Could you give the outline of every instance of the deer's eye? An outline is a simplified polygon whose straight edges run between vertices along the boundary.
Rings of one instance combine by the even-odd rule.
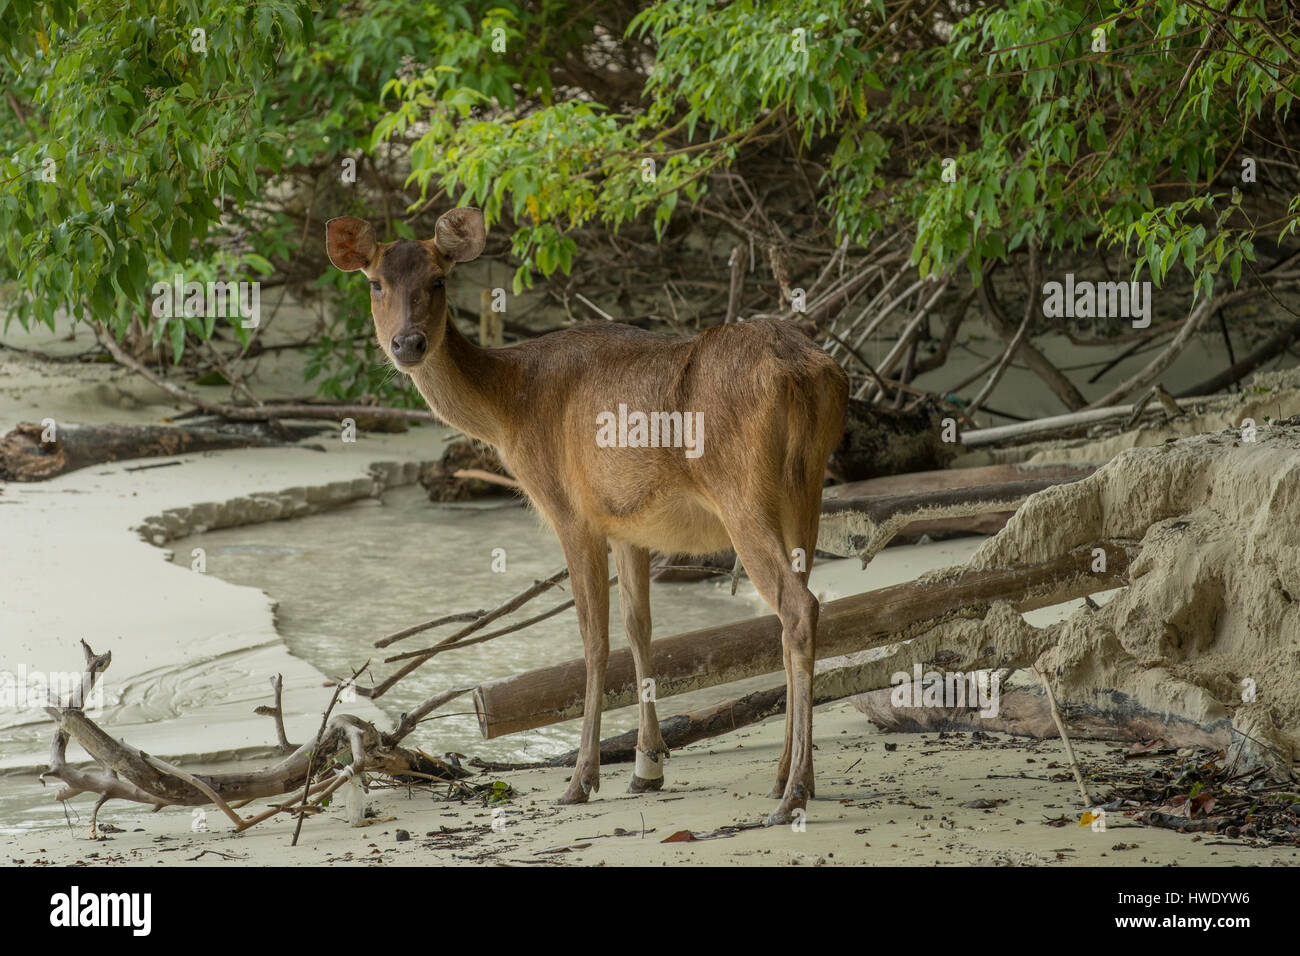
[[[382,283],[377,280],[372,280],[370,283],[371,291],[377,293],[382,293]]]
[[[444,279],[441,277],[434,277],[430,283],[430,288],[435,290],[443,288],[444,284]]]

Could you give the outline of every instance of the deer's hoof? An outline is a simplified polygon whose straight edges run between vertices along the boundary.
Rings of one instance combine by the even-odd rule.
[[[764,822],[767,827],[790,823],[803,816],[806,811],[808,795],[806,788],[802,785],[796,784],[785,794],[779,806]]]
[[[636,793],[658,791],[662,789],[664,776],[663,769],[663,762],[667,757],[666,747],[663,751],[648,752],[638,748],[635,755],[635,761],[634,772],[628,788],[628,793]]]
[[[662,776],[658,778],[649,779],[638,776],[634,774],[631,779],[627,792],[630,793],[638,793],[659,791],[663,788],[664,779]]]
[[[556,805],[570,805],[587,803],[591,793],[599,789],[598,777],[592,778],[587,778],[575,772],[563,796],[556,801]]]
[[[589,799],[589,793],[580,787],[570,787],[559,799],[555,801],[556,805],[561,806],[581,804],[587,803]]]

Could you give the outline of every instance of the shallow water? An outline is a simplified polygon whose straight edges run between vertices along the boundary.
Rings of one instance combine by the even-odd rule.
[[[384,657],[429,646],[464,625],[454,624],[418,634],[386,649],[373,648],[375,639],[418,623],[455,612],[491,608],[565,565],[557,539],[532,513],[512,503],[432,504],[416,486],[315,516],[214,531],[173,541],[174,561],[189,567],[193,548],[205,548],[206,572],[236,584],[260,588],[278,602],[277,626],[290,650],[332,676],[347,676],[369,659],[375,681],[401,666],[383,663]],[[527,629],[481,644],[441,654],[401,681],[375,702],[393,718],[434,694],[453,687],[472,685],[582,656],[575,612],[570,609]],[[580,720],[487,741],[481,738],[468,695],[448,704],[411,739],[431,752],[455,751],[500,760],[535,760],[577,746]],[[729,577],[704,582],[651,584],[655,634],[661,637],[770,612],[746,581],[732,597]],[[756,688],[779,684],[771,676],[725,688],[716,688],[665,699],[659,707],[662,717]],[[529,617],[569,599],[567,586],[544,593],[489,630]],[[602,736],[636,727],[635,707],[605,714]],[[626,646],[615,596],[611,601],[611,649]],[[505,572],[493,571],[494,548],[504,551]]]

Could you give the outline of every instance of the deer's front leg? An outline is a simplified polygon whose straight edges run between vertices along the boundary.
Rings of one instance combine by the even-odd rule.
[[[653,693],[653,677],[650,667],[651,621],[649,596],[650,578],[650,552],[625,542],[613,541],[611,547],[619,580],[619,602],[635,669],[639,706],[636,763],[628,792],[636,793],[661,790],[664,782],[663,762],[669,754],[660,730]]]
[[[575,533],[561,538],[570,573],[573,595],[583,642],[586,671],[586,688],[582,732],[577,762],[567,789],[558,802],[563,805],[587,802],[592,791],[599,790],[600,727],[606,669],[609,652],[609,583],[606,542],[602,536],[590,533]]]

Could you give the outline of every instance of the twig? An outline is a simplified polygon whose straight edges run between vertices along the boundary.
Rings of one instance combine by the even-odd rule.
[[[1045,690],[1051,714],[1063,742],[1072,772],[1078,785],[1085,806],[1089,807],[1094,805],[1092,800],[1087,791],[1081,771],[1055,700],[1051,684],[1046,674],[1035,666],[1034,670]]]
[[[454,642],[446,641],[432,647],[395,656],[385,659],[385,663],[389,663],[419,657],[426,659],[443,652],[479,644],[495,638],[519,631],[556,615],[574,606],[575,601],[571,599],[533,617],[486,634]],[[618,575],[610,575],[609,586],[614,586],[618,580]]]
[[[875,369],[860,353],[856,347],[852,346],[828,327],[818,325],[819,330],[825,333],[846,350],[868,373],[882,393],[887,392],[887,386]]]
[[[391,733],[380,735],[385,746],[394,746],[413,731],[422,719],[434,710],[457,697],[472,691],[473,687],[462,687],[441,693],[427,699],[410,712],[402,714],[396,727]]]
[[[957,272],[963,265],[969,253],[963,253],[952,265],[950,270],[937,283],[937,289],[923,302],[915,315],[904,328],[897,342],[878,365],[877,371],[882,375],[888,375],[897,361],[908,347],[912,337],[929,314],[930,310],[952,282]],[[856,397],[863,398],[867,390],[865,384]],[[882,393],[875,398],[884,397]]]
[[[238,827],[242,826],[243,820],[212,787],[198,777],[157,757],[142,752],[143,758],[157,769],[177,777],[199,790],[206,796]]]
[[[369,688],[357,688],[359,693],[372,699],[383,695],[402,678],[417,668],[436,653],[438,648],[456,643],[495,620],[510,613],[535,596],[557,585],[568,577],[568,570],[566,566],[544,580],[538,581],[503,604],[483,615],[431,648],[425,650],[376,686]]]
[[[316,736],[313,749],[309,751],[303,793],[301,800],[303,808],[299,813],[293,836],[291,842],[291,846],[296,846],[305,815],[305,811],[312,784],[313,766],[316,756],[316,752],[323,737],[332,711],[342,690],[343,684],[336,684],[330,700],[322,716],[320,727]],[[354,752],[353,757],[354,761],[360,761],[362,756]],[[353,683],[358,675],[360,671],[356,671],[353,676]]]
[[[607,321],[616,321],[613,316],[601,309],[579,292],[574,294],[576,298],[585,305]]]
[[[210,853],[219,856],[224,859],[231,860],[247,859],[247,857],[228,854],[212,849],[204,849],[194,857],[185,859],[190,862],[199,860],[205,855]]]
[[[474,611],[451,614],[401,630],[375,642],[374,646],[378,648],[386,647],[405,638],[429,629],[451,623],[456,623],[476,620],[488,612],[484,610]]]
[[[256,707],[254,711],[257,715],[274,717],[280,752],[289,755],[295,748],[288,741],[283,721],[282,698],[283,679],[281,674],[276,673],[270,680],[275,700],[274,707],[268,707],[264,705]]]

